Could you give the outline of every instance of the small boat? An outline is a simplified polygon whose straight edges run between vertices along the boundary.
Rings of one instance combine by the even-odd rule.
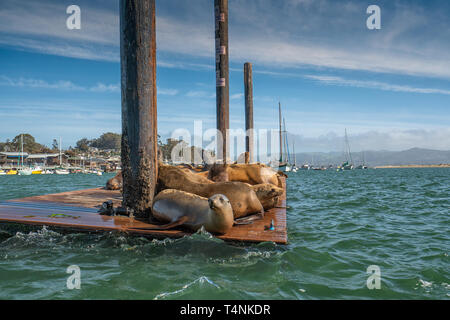
[[[6,172],[2,170],[0,170],[0,175],[6,175]]]
[[[22,176],[27,176],[32,175],[32,169],[28,168],[21,168],[23,169],[19,169],[18,174]]]
[[[32,169],[32,175],[42,174],[42,169],[40,167],[36,167]]]
[[[67,170],[65,169],[56,169],[55,172],[57,175],[67,175],[71,173]]]
[[[312,168],[307,164],[302,165],[299,169],[302,170],[309,170]]]
[[[17,175],[18,173],[18,171],[14,169],[11,169],[7,171],[6,174],[9,175]]]
[[[356,169],[360,169],[364,170],[369,168],[367,167],[369,166],[365,165],[365,154],[363,151],[363,163],[355,168]]]
[[[350,149],[349,141],[348,138],[347,131],[345,128],[345,136],[346,154],[347,158],[346,160],[338,169],[341,171],[353,170],[354,169],[353,160]]]

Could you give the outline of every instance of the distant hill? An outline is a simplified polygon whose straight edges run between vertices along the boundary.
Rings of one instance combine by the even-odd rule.
[[[417,148],[414,148],[402,151],[369,151],[352,153],[353,163],[356,165],[362,164],[364,159],[365,164],[369,166],[396,165],[419,165],[442,164],[450,164],[450,151],[443,151]],[[297,153],[297,164],[304,164],[306,163],[316,165],[340,164],[346,160],[346,156],[342,153],[336,152],[325,153],[321,151],[316,153]]]

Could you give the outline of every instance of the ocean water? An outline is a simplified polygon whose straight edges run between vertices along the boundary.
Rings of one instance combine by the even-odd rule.
[[[277,245],[270,243],[247,245],[228,244],[202,232],[181,239],[160,241],[109,233],[99,235],[79,234],[62,234],[45,228],[31,229],[0,225],[0,299],[340,299],[450,299],[450,168],[423,168],[417,169],[395,169],[359,170],[343,172],[327,171],[304,171],[290,174],[288,180],[288,245]],[[0,200],[100,186],[111,176],[80,175],[52,176],[0,176]],[[69,275],[65,272],[70,265],[78,265],[81,271],[81,290],[69,290],[66,285]],[[366,284],[369,276],[367,268],[373,265],[378,266],[380,273],[380,289],[369,290]]]

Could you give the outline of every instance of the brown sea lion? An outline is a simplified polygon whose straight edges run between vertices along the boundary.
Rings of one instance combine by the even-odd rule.
[[[280,182],[278,178],[278,173],[270,167],[266,166],[262,164],[233,164],[229,165],[219,164],[214,164],[209,171],[208,179],[218,182],[231,181],[237,181],[247,183],[253,185],[269,183],[276,186],[281,187]]]
[[[191,193],[208,198],[216,194],[223,194],[230,200],[235,218],[240,218],[255,213],[259,213],[263,216],[264,210],[256,194],[251,187],[244,183],[238,182],[222,182],[209,184],[201,183],[197,183],[193,181],[192,177],[180,169],[173,166],[165,165],[160,165],[158,179],[158,190],[171,189],[175,189]]]
[[[207,178],[207,171],[204,173],[196,173],[186,168],[181,168],[193,181],[197,183],[203,183],[210,184],[215,182]]]
[[[207,232],[223,234],[230,230],[234,223],[232,207],[227,197],[221,194],[216,194],[210,197],[209,199],[179,190],[168,189],[159,193],[154,199],[152,209],[153,217],[163,223],[168,223],[164,225],[156,225],[152,224],[144,228],[137,228],[134,230],[164,230],[173,228],[179,226],[183,226],[194,231],[198,230],[203,226]]]
[[[106,185],[106,189],[109,190],[121,190],[123,186],[123,183],[122,172],[120,171],[119,170],[115,177],[112,178],[107,181]]]
[[[106,189],[109,190],[121,190],[123,186],[123,179],[121,171],[119,171],[116,175],[116,176],[108,180],[106,184]],[[188,169],[184,168],[179,168],[182,170],[196,183],[201,183],[210,184],[214,182],[210,180],[206,177],[208,172],[206,171],[202,174],[198,174],[194,173]]]
[[[226,164],[214,163],[210,168],[208,172],[208,179],[215,182],[226,182],[231,180],[229,180],[228,169],[228,164]]]
[[[263,206],[265,210],[268,210],[275,207],[277,205],[279,198],[284,192],[284,190],[271,184],[258,184],[260,185],[255,185],[251,186]]]

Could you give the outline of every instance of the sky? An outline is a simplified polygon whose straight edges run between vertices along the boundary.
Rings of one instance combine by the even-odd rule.
[[[282,106],[289,137],[298,152],[343,150],[344,132],[347,128],[352,151],[371,150],[403,150],[415,147],[444,150],[450,150],[450,4],[448,0],[354,0],[229,0],[230,64],[230,126],[234,129],[245,128],[244,107],[243,64],[248,61],[253,63],[255,129],[271,129],[278,128],[278,100]],[[40,142],[51,146],[53,139],[62,138],[64,148],[75,145],[76,141],[84,137],[92,139],[107,131],[121,133],[120,53],[118,1],[106,0],[36,1],[13,0],[0,2],[0,141],[13,138],[20,132],[30,133]],[[158,131],[163,138],[169,138],[175,129],[184,128],[193,132],[194,121],[203,120],[203,130],[215,127],[214,0],[156,0],[157,44]],[[73,3],[81,7],[81,30],[68,30],[66,8]],[[368,6],[373,4],[381,7],[381,30],[369,30],[366,25]]]

